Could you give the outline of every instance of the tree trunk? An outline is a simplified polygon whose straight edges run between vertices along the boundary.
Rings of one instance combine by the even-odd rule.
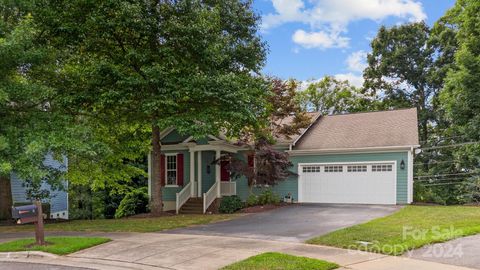
[[[151,187],[152,187],[150,208],[153,215],[160,214],[163,210],[162,190],[161,183],[161,168],[160,164],[161,160],[160,130],[158,125],[152,125],[152,145],[151,168]]]
[[[6,219],[10,219],[11,217],[11,209],[13,201],[12,198],[11,188],[11,184],[10,180],[8,176],[1,176],[0,174],[0,220]]]

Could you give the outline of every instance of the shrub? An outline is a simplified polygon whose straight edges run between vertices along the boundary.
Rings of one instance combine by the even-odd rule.
[[[258,196],[258,204],[262,205],[269,204],[276,204],[280,203],[281,199],[280,198],[277,194],[273,193],[272,190],[268,189],[264,191]]]
[[[253,194],[249,195],[249,196],[246,201],[246,205],[249,207],[251,207],[257,205],[258,205],[258,199],[256,195]]]
[[[231,196],[223,197],[219,208],[219,212],[222,213],[233,213],[243,208],[244,204],[243,203],[239,197],[234,195],[235,196]]]
[[[137,189],[133,190],[125,195],[125,196],[120,203],[115,213],[115,218],[119,218],[147,212],[148,208],[149,198],[148,199],[147,187]]]

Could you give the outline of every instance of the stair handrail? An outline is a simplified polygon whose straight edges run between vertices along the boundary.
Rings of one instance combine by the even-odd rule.
[[[191,191],[190,186],[191,188],[191,182],[190,182],[186,185],[185,185],[181,191],[176,193],[176,214],[178,214],[181,207],[190,199],[191,195]]]
[[[205,214],[208,208],[213,202],[216,199],[217,195],[217,190],[218,182],[215,182],[209,190],[203,194],[203,213]]]

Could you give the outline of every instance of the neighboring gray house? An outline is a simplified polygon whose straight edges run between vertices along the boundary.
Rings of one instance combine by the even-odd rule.
[[[50,197],[42,201],[50,204],[50,218],[57,219],[68,219],[69,215],[68,194],[67,189],[69,183],[65,180],[65,190],[51,190],[50,186],[46,183],[42,184],[42,189],[50,190]],[[27,199],[26,192],[26,182],[21,179],[13,172],[11,175],[11,184],[12,200],[13,204],[19,204],[30,203],[31,201]],[[68,162],[67,158],[64,158],[63,162],[56,161],[51,154],[45,156],[44,165],[47,166],[65,171],[67,170],[67,166]]]

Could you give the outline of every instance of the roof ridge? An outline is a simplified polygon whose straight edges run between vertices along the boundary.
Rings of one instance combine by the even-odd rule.
[[[331,116],[340,116],[351,115],[364,114],[373,113],[390,112],[400,111],[409,110],[415,110],[418,108],[414,107],[410,107],[412,108],[405,108],[386,110],[379,110],[371,111],[353,112],[349,112],[341,114],[323,115],[324,117]]]

